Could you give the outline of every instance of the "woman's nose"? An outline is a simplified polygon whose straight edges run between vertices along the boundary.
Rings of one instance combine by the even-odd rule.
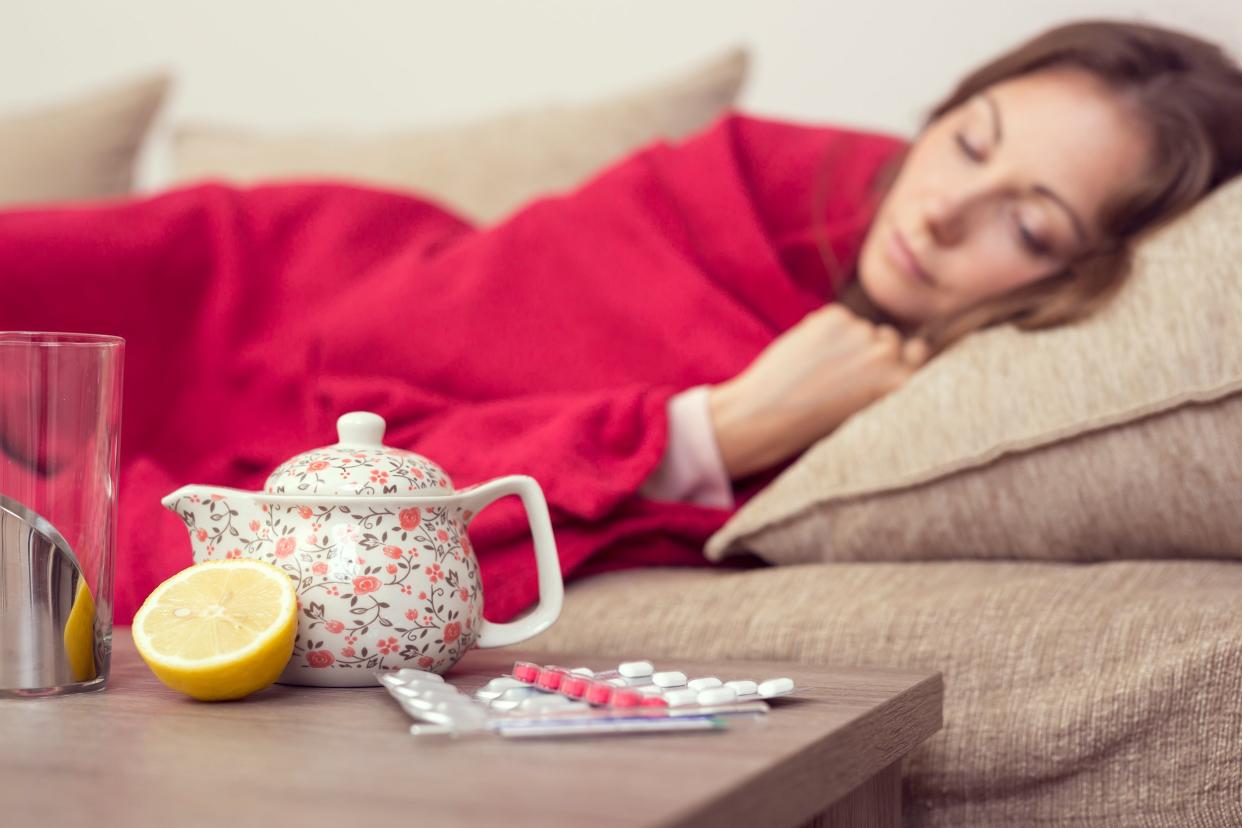
[[[924,221],[929,234],[938,245],[950,246],[960,241],[964,232],[964,201],[945,194],[936,194],[925,197],[923,205]]]

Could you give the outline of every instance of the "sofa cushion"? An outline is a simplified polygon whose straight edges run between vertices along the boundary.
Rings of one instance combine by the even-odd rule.
[[[945,727],[911,755],[906,764],[906,824],[922,826],[1202,826],[1242,825],[1242,724],[1237,700],[1242,692],[1242,621],[1237,612],[1242,566],[1231,562],[1195,561],[1116,562],[1085,565],[963,561],[959,562],[818,564],[743,571],[647,569],[598,576],[571,586],[562,616],[550,630],[515,649],[661,659],[672,668],[678,659],[782,659],[817,665],[889,666],[943,672],[946,688]]]
[[[266,137],[242,131],[199,126],[180,129],[175,141],[176,177],[182,181],[211,177],[243,182],[289,177],[328,176],[412,191],[440,199],[465,215],[481,221],[495,220],[536,195],[572,187],[607,163],[658,137],[682,137],[705,127],[733,103],[747,72],[746,52],[735,49],[682,78],[597,103],[559,106],[520,112],[469,124],[382,135],[310,134]]]
[[[1085,323],[1027,334],[1007,326],[975,334],[931,362],[901,389],[852,418],[807,452],[735,515],[707,544],[710,558],[749,549],[774,562],[1002,557],[1075,560],[1179,556],[1242,558],[1242,338],[1232,333],[1242,327],[1242,182],[1239,178],[1141,246],[1134,275],[1115,302]]]
[[[0,205],[60,200],[81,200],[123,195],[131,191],[135,165],[144,138],[169,86],[167,78],[158,74],[52,107],[0,117]]]

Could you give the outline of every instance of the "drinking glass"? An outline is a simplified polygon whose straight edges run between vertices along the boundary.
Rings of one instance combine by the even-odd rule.
[[[107,335],[39,332],[0,332],[0,696],[54,695],[103,688],[108,674],[111,648],[114,552],[116,531],[116,494],[124,339]]]

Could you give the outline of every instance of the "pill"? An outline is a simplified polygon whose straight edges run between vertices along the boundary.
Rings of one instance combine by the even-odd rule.
[[[503,676],[492,679],[483,689],[501,691],[517,687],[525,686],[528,684],[510,676]]]
[[[623,677],[618,677],[607,679],[607,683],[612,686],[624,688],[629,686],[629,682]]]
[[[505,712],[513,710],[517,708],[521,701],[515,699],[511,700],[501,698],[503,699],[497,699],[491,702],[490,707],[495,710]]]
[[[686,684],[687,678],[685,674],[679,671],[670,671],[666,672],[658,672],[651,675],[652,683],[660,687],[680,687]]]
[[[475,693],[475,698],[485,702],[489,702],[500,697],[504,691],[498,690],[491,690],[481,689]]]
[[[646,677],[651,675],[654,671],[653,665],[647,661],[630,662],[621,663],[617,669],[621,676],[628,678]]]
[[[580,675],[575,675],[571,673],[563,679],[559,688],[560,693],[572,699],[580,699],[584,697],[591,682],[590,678]]]
[[[425,681],[430,681],[438,683],[444,683],[443,677],[438,674],[422,670],[408,668],[404,668],[396,671],[397,678],[407,682],[415,679]]]
[[[604,682],[593,681],[588,687],[585,695],[585,699],[588,703],[598,705],[606,705],[610,700],[614,691],[612,686]]]
[[[763,698],[771,698],[790,694],[794,691],[795,687],[793,680],[787,677],[780,677],[763,681],[757,685],[757,689],[758,695]]]
[[[641,701],[640,706],[647,707],[667,707],[668,703],[664,698],[657,696],[646,696]]]
[[[657,696],[663,693],[663,688],[655,685],[646,685],[633,688],[645,696]]]
[[[390,688],[391,693],[400,697],[435,697],[456,696],[458,694],[455,688],[440,686],[424,687],[418,687],[405,685]]]
[[[757,686],[756,682],[749,680],[737,680],[725,682],[723,686],[728,687],[734,690],[738,696],[750,695],[757,693]]]
[[[555,691],[559,688],[560,684],[567,672],[560,668],[554,667],[547,667],[540,671],[535,682],[536,686],[543,689]]]
[[[571,673],[588,677],[594,676],[594,671],[586,667],[577,667],[570,670]]]
[[[688,688],[698,691],[719,687],[723,684],[722,680],[716,677],[705,677],[688,680],[687,684]]]
[[[528,698],[520,702],[519,708],[523,710],[558,708],[571,703],[571,701],[563,696],[551,694],[546,694],[535,697]]]
[[[634,707],[639,705],[643,698],[641,694],[634,690],[630,689],[617,689],[613,693],[609,703],[615,707]]]
[[[727,704],[736,700],[737,694],[733,689],[721,686],[699,691],[696,702],[700,705],[714,705]]]
[[[511,700],[520,701],[538,695],[542,695],[542,693],[534,687],[525,686],[518,688],[514,688],[504,691],[500,698],[504,700]]]
[[[512,672],[514,678],[524,683],[529,684],[534,683],[540,672],[539,666],[530,662],[517,661],[514,665]]]
[[[670,707],[682,706],[696,703],[699,692],[688,688],[666,691],[662,697]]]

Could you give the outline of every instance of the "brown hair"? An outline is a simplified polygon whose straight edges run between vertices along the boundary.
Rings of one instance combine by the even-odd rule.
[[[1147,175],[1103,210],[1102,227],[1105,241],[1054,275],[925,325],[919,332],[937,351],[976,329],[1007,322],[1027,331],[1077,321],[1096,311],[1115,295],[1129,272],[1134,239],[1181,214],[1219,184],[1242,171],[1242,71],[1218,46],[1187,34],[1145,24],[1089,20],[1053,28],[970,73],[946,99],[930,110],[928,124],[996,83],[1048,68],[1078,68],[1089,72],[1128,101],[1151,130],[1153,153]],[[895,169],[883,177],[891,182]]]

